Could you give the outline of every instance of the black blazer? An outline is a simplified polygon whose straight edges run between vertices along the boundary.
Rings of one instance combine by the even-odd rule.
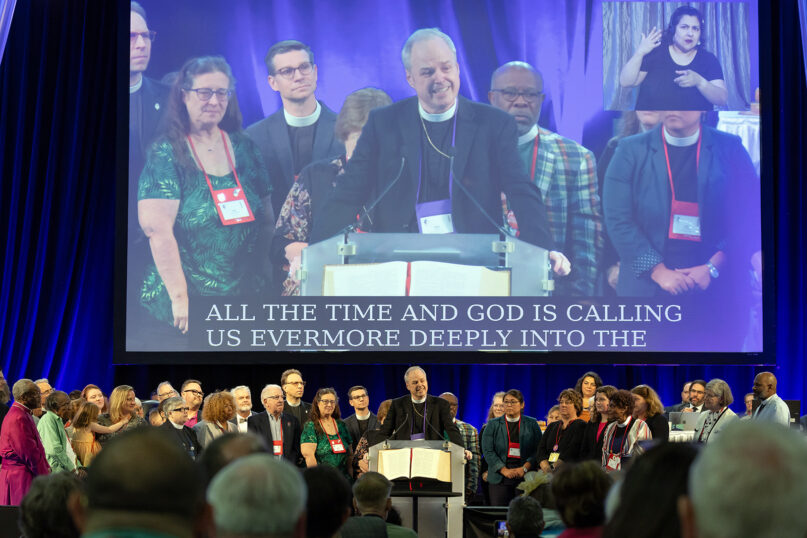
[[[404,163],[400,178],[377,206],[372,217],[372,231],[386,233],[418,232],[417,226],[413,226],[418,184],[418,170],[421,130],[417,97],[412,97],[382,108],[371,111],[355,150],[329,204],[324,208],[322,218],[315,217],[311,243],[329,238],[354,221],[362,206],[371,201],[393,181]],[[514,119],[503,111],[458,97],[454,167],[454,178],[461,182],[496,223],[502,223],[501,192],[506,194],[518,220],[521,239],[548,249],[554,248],[546,213],[538,187],[529,180],[517,149],[517,129]],[[460,233],[498,233],[491,223],[456,185],[453,190],[452,217],[455,230]]]
[[[353,440],[352,449],[355,450],[361,437],[359,429],[358,419],[355,413],[343,420],[344,421]],[[376,415],[370,411],[370,416],[368,420],[367,432],[379,429],[381,425],[378,420]]]
[[[603,190],[603,205],[607,232],[622,261],[616,293],[620,296],[652,296],[664,293],[650,277],[651,268],[664,261],[671,207],[671,195],[660,126],[648,132],[621,139],[606,173]],[[725,285],[727,278],[737,279],[737,289],[746,284],[748,263],[752,253],[760,249],[759,182],[752,162],[739,137],[702,125],[702,140],[698,178],[698,199],[705,264],[716,251],[723,250],[731,261],[721,271],[719,281]]]
[[[427,394],[426,407],[426,415],[425,440],[444,440],[444,433],[447,433],[450,441],[464,448],[462,437],[451,416],[450,407],[447,401]],[[393,400],[388,413],[380,430],[380,437],[384,439],[401,440],[409,440],[411,427],[414,416],[414,410],[410,394]]]
[[[543,435],[539,443],[537,458],[538,462],[548,459],[553,449],[556,439],[559,447],[559,459],[565,462],[573,462],[581,460],[583,437],[586,424],[583,420],[578,419],[571,422],[564,431],[558,431],[562,426],[562,422],[558,421],[549,425]]]
[[[202,449],[197,437],[196,432],[190,428],[183,425],[182,429],[177,429],[169,420],[158,427],[170,440],[174,442],[184,451],[196,459],[199,455]]]
[[[651,417],[646,418],[645,421],[646,422],[654,440],[660,442],[667,442],[669,439],[669,426],[667,418],[663,414],[659,413]]]
[[[281,424],[283,439],[283,458],[295,465],[303,467],[300,447],[301,427],[299,422],[295,416],[285,413],[281,413]],[[273,440],[268,415],[266,411],[254,414],[248,418],[247,425],[248,431],[255,433],[261,437],[266,441],[269,452],[272,454]]]
[[[583,437],[580,455],[581,460],[591,459],[601,463],[603,442],[608,423],[604,426],[598,440],[597,434],[599,423],[591,422],[586,422]]]
[[[269,116],[253,124],[246,129],[246,133],[251,137],[258,147],[262,155],[273,186],[272,203],[275,218],[277,217],[291,187],[294,182],[293,155],[283,108]],[[330,157],[334,157],[344,154],[345,150],[343,144],[335,138],[334,129],[337,115],[320,101],[321,109],[320,117],[317,122],[313,146],[312,162]]]

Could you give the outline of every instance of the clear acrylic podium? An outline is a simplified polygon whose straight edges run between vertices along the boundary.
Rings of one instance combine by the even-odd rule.
[[[547,250],[509,236],[500,237],[494,234],[475,234],[351,233],[338,235],[309,246],[302,251],[301,266],[298,275],[301,282],[301,296],[323,296],[323,279],[324,269],[327,265],[380,263],[394,261],[410,262],[423,261],[432,261],[510,270],[510,296],[549,296],[554,288],[554,284]]]
[[[464,502],[465,470],[464,448],[448,441],[431,441],[389,440],[371,446],[369,450],[369,470],[378,472],[379,451],[412,448],[425,448],[434,450],[450,452],[451,477],[450,488],[447,482],[444,487],[430,488],[428,483],[420,488],[415,484],[422,481],[414,477],[407,481],[410,487],[400,487],[400,481],[395,481],[391,495],[394,505],[399,511],[405,526],[412,528],[421,536],[445,536],[449,538],[460,538],[462,534],[462,519]]]

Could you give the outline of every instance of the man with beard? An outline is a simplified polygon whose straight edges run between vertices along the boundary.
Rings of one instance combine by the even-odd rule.
[[[236,425],[240,433],[247,433],[247,421],[250,416],[254,415],[252,409],[251,392],[248,386],[243,385],[235,387],[231,390],[236,404],[236,415],[230,422]]]

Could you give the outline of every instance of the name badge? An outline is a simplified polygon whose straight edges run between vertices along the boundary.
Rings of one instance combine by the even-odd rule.
[[[699,207],[697,203],[672,200],[669,233],[669,238],[701,242],[701,231],[699,215]]]
[[[341,440],[338,439],[336,440],[329,439],[332,451],[335,454],[340,454],[346,452],[345,448]]]
[[[610,453],[606,465],[606,470],[613,471],[620,469],[621,461],[621,455],[617,454]]]
[[[243,190],[237,187],[219,190],[213,190],[214,201],[221,221],[223,225],[231,225],[250,222],[255,220]]]
[[[282,442],[283,441],[273,440],[273,454],[277,456],[281,456],[283,451]]]
[[[553,452],[551,453],[550,454],[548,460],[551,463],[556,463],[559,459],[559,452]]]
[[[515,458],[520,458],[520,447],[519,443],[509,443],[508,450],[508,457]]]
[[[454,233],[454,229],[451,212],[451,203],[450,199],[446,199],[422,203],[416,205],[416,213],[420,233],[425,234],[437,234]]]

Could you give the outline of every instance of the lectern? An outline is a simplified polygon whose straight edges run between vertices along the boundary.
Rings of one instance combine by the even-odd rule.
[[[448,441],[432,441],[390,440],[371,446],[369,452],[369,468],[384,475],[393,482],[392,498],[393,504],[400,512],[405,525],[410,525],[420,536],[461,538],[464,499],[465,465],[464,448]]]
[[[327,284],[325,277],[327,268],[335,266],[358,265],[372,268],[372,264],[384,264],[388,262],[403,262],[413,264],[419,262],[440,262],[458,267],[485,268],[494,271],[507,271],[507,293],[491,293],[491,295],[534,296],[549,296],[554,287],[547,250],[512,237],[492,234],[423,234],[351,233],[338,235],[309,246],[302,251],[301,266],[298,275],[301,282],[301,296],[343,295]],[[388,290],[367,285],[358,292],[344,295],[405,295],[409,293],[393,293]],[[441,289],[439,279],[423,289]],[[431,295],[446,295],[441,292]]]

